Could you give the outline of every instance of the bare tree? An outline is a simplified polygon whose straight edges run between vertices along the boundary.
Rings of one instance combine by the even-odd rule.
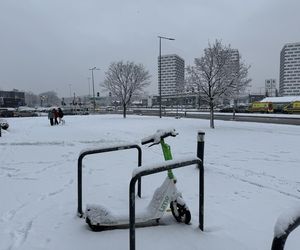
[[[25,101],[26,105],[30,107],[34,107],[39,105],[39,100],[40,102],[39,96],[34,94],[35,93],[29,92],[25,92]]]
[[[143,90],[143,88],[150,84],[149,80],[150,78],[149,72],[145,70],[144,66],[140,64],[138,65],[132,62],[123,63],[123,61],[118,61],[120,62],[115,62],[110,65],[108,70],[105,73],[105,79],[103,85],[104,89],[110,92],[112,96],[118,100],[121,104],[123,108],[123,117],[126,118],[126,113],[127,107],[130,102],[133,95]]]
[[[196,58],[194,61],[194,66],[187,67],[187,81],[189,85],[193,86],[197,89],[202,100],[209,105],[210,113],[210,127],[214,129],[214,108],[218,102],[225,97],[232,97],[239,91],[245,88],[251,80],[247,77],[249,66],[246,66],[241,60],[239,53],[233,53],[237,50],[233,50],[228,46],[222,45],[221,41],[217,40],[212,46],[209,42],[209,47],[204,50],[204,55],[200,58]]]
[[[49,91],[41,93],[40,92],[39,96],[43,96],[45,99],[44,101],[47,106],[55,105],[59,105],[60,103],[60,98],[58,97],[56,92],[54,91]]]

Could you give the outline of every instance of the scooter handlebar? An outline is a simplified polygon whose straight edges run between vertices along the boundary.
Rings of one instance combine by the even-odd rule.
[[[144,145],[150,143],[156,144],[160,143],[161,140],[165,138],[170,136],[175,137],[178,135],[178,134],[175,129],[170,129],[168,130],[156,130],[158,131],[154,134],[150,136],[146,137],[141,140],[141,144]]]

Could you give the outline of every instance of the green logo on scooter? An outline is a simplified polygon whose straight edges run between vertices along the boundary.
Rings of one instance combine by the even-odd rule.
[[[159,210],[160,212],[164,212],[166,209],[169,203],[170,198],[167,196],[166,196]]]

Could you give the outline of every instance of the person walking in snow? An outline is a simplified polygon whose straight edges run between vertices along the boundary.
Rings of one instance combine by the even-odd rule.
[[[48,118],[50,121],[50,125],[53,126],[54,113],[53,110],[49,109],[48,114]]]
[[[63,118],[64,115],[62,109],[60,108],[58,108],[58,116],[59,122],[58,120],[59,124],[62,123],[63,124],[64,123],[62,118]]]
[[[58,111],[55,109],[53,109],[54,117],[54,124],[57,125],[58,125]]]

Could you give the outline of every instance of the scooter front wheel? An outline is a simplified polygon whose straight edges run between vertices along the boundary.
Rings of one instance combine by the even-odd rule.
[[[186,206],[178,204],[176,201],[172,201],[170,204],[170,206],[172,214],[176,220],[177,222],[181,222],[187,224],[189,224],[191,220],[191,215],[190,211],[186,208]]]

